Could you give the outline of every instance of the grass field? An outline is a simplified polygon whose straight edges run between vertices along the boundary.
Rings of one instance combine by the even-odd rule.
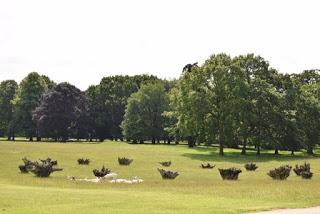
[[[184,146],[152,145],[132,145],[121,142],[87,143],[45,143],[13,142],[0,141],[0,213],[28,213],[32,214],[59,213],[74,213],[78,214],[91,213],[121,213],[125,214],[142,213],[242,213],[279,208],[287,208],[308,207],[320,205],[320,162],[317,156],[310,157],[301,152],[293,157],[288,153],[275,156],[270,153],[265,153],[258,157],[252,153],[246,156],[240,156],[240,150],[226,149],[226,155],[222,157],[218,156],[218,148],[206,148],[190,149]],[[51,157],[58,160],[58,167],[65,169],[61,172],[54,172],[50,178],[38,178],[30,174],[20,174],[18,167],[23,156],[33,159]],[[73,182],[66,179],[70,175],[80,178],[93,178],[92,169],[99,168],[104,164],[122,178],[130,178],[138,176],[145,180],[143,183],[135,185],[122,184]],[[301,164],[305,161],[310,162],[314,177],[310,180],[303,180],[292,172],[289,178],[285,181],[275,181],[266,175],[267,171],[282,164]],[[157,170],[158,162],[170,160],[174,163],[169,169],[180,171],[180,175],[174,181],[162,180]],[[243,170],[238,181],[223,181],[220,176],[217,167],[239,167]],[[119,166],[117,160],[118,156],[125,156],[135,159],[130,166]],[[249,161],[255,161],[259,167],[256,172],[246,172],[242,165]],[[217,166],[211,170],[199,168],[202,161],[213,161]],[[80,157],[87,157],[92,161],[89,166],[79,166],[76,161]]]

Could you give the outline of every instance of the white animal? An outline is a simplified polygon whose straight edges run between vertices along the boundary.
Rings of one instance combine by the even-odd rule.
[[[132,179],[116,179],[117,175],[116,173],[111,173],[101,178],[97,177],[93,179],[83,178],[85,179],[78,179],[74,176],[68,176],[67,179],[77,182],[77,181],[81,181],[97,183],[101,182],[106,179],[113,179],[108,182],[112,183],[116,183],[133,184],[138,184],[143,182],[144,180],[141,179],[136,176]]]
[[[116,173],[111,173],[106,175],[101,179],[116,179],[117,175]]]
[[[114,179],[109,182],[112,183],[117,183],[132,184],[138,184],[143,182],[145,180],[139,179],[136,175],[134,178],[129,180],[130,179]]]

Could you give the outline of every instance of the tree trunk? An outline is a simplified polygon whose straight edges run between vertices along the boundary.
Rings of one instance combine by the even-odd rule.
[[[313,147],[310,145],[308,145],[307,150],[307,154],[311,155],[315,154],[313,152]]]
[[[278,155],[279,154],[279,150],[277,149],[275,149],[275,153],[273,154]]]
[[[260,155],[260,145],[257,145],[257,155]]]
[[[10,141],[11,140],[11,136],[8,136],[7,140]]]
[[[155,139],[153,137],[152,142],[152,144],[155,144]]]
[[[291,155],[294,155],[294,150],[292,150],[291,153]]]
[[[188,137],[188,147],[190,147],[190,148],[194,147],[193,137],[192,139],[192,137]]]
[[[160,144],[160,140],[158,139],[157,138],[157,143]]]
[[[241,153],[242,155],[246,155],[246,146],[247,142],[246,141],[246,137],[243,142],[243,145]]]
[[[171,140],[169,139],[167,140],[168,144],[171,144]]]
[[[177,141],[176,139],[175,144],[178,145],[179,143],[178,139]]]
[[[219,144],[219,155],[222,155],[223,157],[224,153],[223,148],[223,144],[221,141]]]
[[[31,136],[29,139],[29,141],[33,141],[33,137]]]
[[[144,141],[142,140],[140,140],[140,144],[144,144]]]
[[[41,141],[41,137],[37,137],[37,139],[36,139],[38,142]]]

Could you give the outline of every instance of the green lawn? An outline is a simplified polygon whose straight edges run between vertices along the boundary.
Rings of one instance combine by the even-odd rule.
[[[149,145],[132,145],[121,142],[87,143],[45,143],[13,142],[0,141],[0,213],[30,213],[34,214],[57,213],[121,213],[125,214],[142,213],[241,213],[278,208],[285,208],[308,207],[320,205],[320,164],[319,157],[308,157],[302,152],[293,157],[288,153],[275,156],[267,152],[257,158],[253,153],[246,156],[240,156],[240,150],[227,149],[224,157],[218,156],[218,148],[207,148],[190,149],[185,146]],[[33,159],[51,157],[58,160],[59,166],[65,170],[61,172],[54,172],[50,178],[38,178],[30,174],[20,174],[18,167],[23,156]],[[130,178],[137,175],[146,181],[137,185],[101,183],[77,183],[67,180],[67,176],[71,175],[81,178],[93,178],[92,169],[100,167],[104,164],[122,178]],[[286,181],[275,181],[266,175],[267,171],[282,164],[301,164],[305,161],[310,162],[314,177],[310,180],[303,180],[292,173]],[[157,170],[158,161],[172,160],[173,164],[170,169],[179,171],[180,175],[174,181],[162,180]],[[239,167],[243,170],[238,181],[223,181],[220,176],[217,167]],[[135,159],[130,166],[119,166],[117,162],[118,156],[125,156]],[[259,167],[256,172],[246,172],[242,166],[249,161],[257,162]],[[201,169],[199,166],[202,161],[212,161],[217,165],[213,170]],[[86,157],[92,160],[89,166],[79,166],[76,161],[80,157]]]

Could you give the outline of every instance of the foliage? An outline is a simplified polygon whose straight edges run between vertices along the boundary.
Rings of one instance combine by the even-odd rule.
[[[88,101],[84,93],[75,87],[67,83],[60,83],[46,93],[42,96],[40,106],[36,108],[33,112],[33,118],[37,125],[39,132],[39,136],[48,138],[61,139],[62,141],[66,141],[70,135],[70,132],[74,131],[79,132],[79,130],[86,130],[82,133],[88,133],[87,126],[88,124],[83,122],[83,118],[87,117],[88,109]]]
[[[215,165],[210,163],[205,163],[207,164],[202,163],[201,166],[203,169],[212,169],[216,166]]]
[[[153,144],[158,143],[162,140],[170,144],[173,140],[177,144],[187,142],[189,147],[201,145],[219,145],[219,154],[224,155],[224,148],[242,148],[241,154],[246,155],[253,146],[259,156],[261,149],[274,149],[275,155],[284,150],[291,151],[291,155],[302,149],[306,149],[309,154],[313,154],[314,148],[320,143],[320,74],[318,69],[306,70],[298,74],[283,74],[272,68],[266,60],[260,56],[252,54],[242,55],[234,57],[224,54],[211,55],[202,65],[197,63],[187,64],[184,68],[179,80],[163,80],[151,75],[119,76],[104,77],[98,85],[91,86],[86,90],[85,94],[75,89],[63,89],[59,92],[55,91],[62,85],[55,83],[46,76],[33,72],[21,81],[19,88],[13,80],[3,81],[0,85],[0,136],[4,135],[13,140],[15,135],[29,137],[31,141],[35,135],[38,141],[42,137],[65,141],[70,138],[102,141],[106,139],[121,140],[125,137],[127,141],[138,142],[142,143],[150,140]]]
[[[133,159],[125,158],[127,157],[121,157],[123,158],[118,157],[118,163],[121,165],[130,165],[133,161]]]
[[[171,166],[171,163],[173,162],[169,161],[163,161],[165,162],[160,162],[158,163],[165,167],[167,167]]]
[[[292,167],[288,165],[284,165],[277,168],[273,168],[275,169],[269,171],[267,174],[271,177],[276,180],[284,180],[288,178],[290,174],[290,172],[292,168]]]
[[[303,172],[310,172],[311,169],[310,164],[311,163],[306,163],[306,162],[302,165],[297,165],[297,163],[294,169],[293,167],[293,170],[296,174],[297,176],[301,176]]]
[[[129,98],[132,93],[137,92],[142,85],[148,83],[156,82],[160,80],[154,76],[143,75],[129,76],[121,76],[117,76],[105,77],[101,81],[99,85],[95,86],[90,86],[86,92],[87,95],[90,99],[90,104],[91,108],[90,113],[93,121],[94,135],[93,137],[101,140],[109,138],[110,139],[123,139],[122,130],[120,126],[123,119],[125,113],[125,109]],[[168,88],[172,87],[167,81]]]
[[[244,167],[245,167],[247,171],[255,171],[258,167],[255,163],[249,162],[251,163],[246,163]]]
[[[172,180],[176,178],[179,174],[180,173],[168,170],[160,169],[158,167],[158,170],[160,174],[163,179],[168,179]]]
[[[300,74],[288,75],[279,73],[274,69],[269,67],[269,63],[259,56],[251,54],[238,56],[233,58],[224,54],[213,55],[201,66],[191,66],[187,72],[183,72],[180,79],[170,93],[170,111],[165,113],[170,122],[166,129],[173,137],[187,139],[191,148],[195,142],[199,144],[219,144],[220,154],[223,155],[223,147],[237,147],[242,144],[242,154],[246,154],[247,145],[254,145],[259,156],[261,148],[274,148],[277,155],[280,150],[289,150],[293,153],[305,147],[311,155],[314,146],[319,143],[320,115],[320,91],[319,82],[320,76],[318,70],[305,71]]]
[[[0,131],[2,131],[7,137],[8,135],[8,140],[12,140],[11,139],[14,135],[13,123],[14,109],[13,102],[12,102],[15,96],[16,92],[18,88],[18,84],[13,80],[5,80],[7,81],[2,81],[0,84]]]
[[[99,178],[106,176],[106,175],[111,173],[111,170],[107,168],[105,168],[104,164],[101,169],[102,170],[94,169],[93,172],[94,176],[98,177]]]
[[[239,175],[242,171],[240,169],[232,167],[233,168],[225,168],[227,169],[219,168],[219,170],[220,174],[223,180],[238,180],[238,177]]]
[[[36,72],[31,72],[27,77],[23,79],[19,85],[19,88],[13,101],[15,107],[14,122],[14,126],[19,130],[17,131],[23,132],[24,136],[29,137],[33,141],[33,137],[38,135],[35,122],[32,119],[32,111],[39,105],[41,96],[46,92],[48,88],[44,79]]]
[[[28,160],[27,158],[22,158],[24,165],[19,165],[19,170],[20,168],[21,173],[27,173],[31,172],[33,173],[38,177],[49,177],[52,172],[58,171],[62,171],[62,169],[58,168],[53,168],[54,165],[57,165],[57,161],[50,158],[48,158],[44,160],[40,160],[40,162]]]
[[[87,159],[83,158],[79,158],[77,161],[79,165],[88,165],[90,163],[90,159],[85,158]]]
[[[163,85],[159,83],[155,84],[150,84],[144,85],[140,88],[138,92],[132,94],[128,100],[128,104],[126,108],[125,113],[124,119],[121,125],[123,132],[124,136],[128,139],[144,141],[145,140],[151,140],[154,144],[156,139],[161,139],[164,135],[164,118],[162,114],[164,111],[168,110],[169,105],[169,101]]]

